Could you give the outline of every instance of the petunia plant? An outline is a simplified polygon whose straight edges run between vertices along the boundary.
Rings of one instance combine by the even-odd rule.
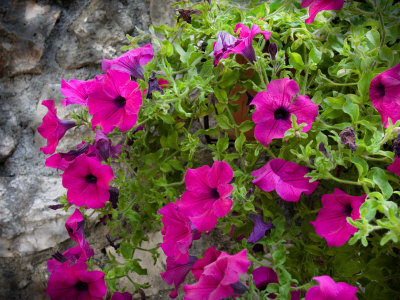
[[[400,3],[396,1],[277,0],[264,2],[215,0],[190,2],[186,0],[173,3],[178,13],[174,26],[153,26],[134,37],[126,36],[131,44],[122,48],[124,55],[102,61],[102,73],[89,80],[66,78],[61,80],[62,104],[72,109],[67,121],[59,119],[53,100],[42,101],[48,110],[38,131],[47,141],[47,146],[41,149],[47,155],[46,166],[59,170],[67,194],[61,198],[61,206],[72,215],[66,225],[69,235],[78,245],[48,258],[50,276],[46,293],[53,299],[61,299],[63,290],[71,296],[86,299],[129,299],[136,293],[144,294],[149,285],[136,283],[129,274],[147,275],[137,250],[151,252],[155,261],[162,260],[167,268],[159,275],[171,288],[169,296],[187,299],[219,299],[230,297],[241,299],[400,299],[400,272],[398,255],[400,246],[400,56]],[[100,268],[93,259],[94,251],[85,238],[85,221],[90,218],[110,228],[106,236],[108,260]],[[76,147],[65,153],[55,153],[59,140],[80,126],[93,130],[92,135],[77,138]],[[154,231],[162,235],[162,243],[147,249],[142,245]],[[211,237],[224,234],[230,242],[228,246]],[[215,243],[207,249],[200,248],[204,239]],[[132,286],[121,285],[125,276]]]

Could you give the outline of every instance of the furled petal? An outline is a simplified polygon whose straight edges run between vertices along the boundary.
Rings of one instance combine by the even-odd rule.
[[[254,225],[253,231],[252,232],[247,241],[248,242],[255,243],[263,237],[265,236],[266,232],[267,231],[273,228],[275,226],[271,223],[268,223],[264,222],[262,217],[260,215],[256,214],[249,214],[249,218],[253,221]]]
[[[301,4],[303,8],[310,6],[309,13],[309,18],[305,20],[305,23],[313,23],[315,17],[320,11],[325,10],[339,10],[343,7],[344,1],[345,0],[303,0]]]
[[[314,286],[308,290],[305,296],[305,300],[328,300],[332,299],[351,300],[357,300],[356,296],[357,288],[343,282],[336,283],[331,277],[325,275],[323,276],[313,277],[313,279],[319,283],[319,286]]]

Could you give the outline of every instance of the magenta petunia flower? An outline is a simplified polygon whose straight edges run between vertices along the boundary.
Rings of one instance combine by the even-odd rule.
[[[39,149],[45,154],[50,154],[54,153],[59,141],[65,135],[66,131],[72,128],[76,125],[74,121],[62,120],[58,119],[57,115],[57,111],[55,107],[54,100],[45,100],[41,103],[48,108],[48,112],[43,118],[42,124],[37,128],[38,131],[43,138],[47,139],[47,146]]]
[[[308,124],[302,128],[303,132],[309,131],[318,114],[318,105],[314,104],[308,96],[304,95],[299,95],[292,101],[299,91],[299,87],[296,81],[286,78],[271,81],[268,85],[266,93],[265,91],[257,93],[250,105],[257,105],[251,119],[256,123],[254,134],[257,140],[267,147],[272,139],[283,138],[286,131],[292,127],[291,114],[296,116],[298,124],[304,123]]]
[[[113,60],[103,59],[102,64],[102,68],[104,72],[111,70],[116,70],[128,73],[134,80],[139,79],[144,80],[144,71],[142,67],[144,65],[151,61],[154,55],[153,50],[151,44],[148,44],[142,47],[128,51],[121,56]]]
[[[109,70],[106,75],[103,82],[97,82],[88,97],[88,103],[89,113],[93,115],[92,122],[92,130],[97,126],[101,126],[103,130],[106,134],[118,127],[122,132],[131,129],[136,123],[137,119],[137,115],[142,104],[142,94],[136,82],[130,80],[129,74],[114,70]]]
[[[204,271],[204,268],[208,265],[214,262],[215,262],[222,252],[218,250],[215,249],[215,247],[209,247],[204,254],[204,258],[197,260],[194,264],[192,268],[192,272],[196,280],[199,281],[200,278]]]
[[[107,161],[109,157],[116,158],[117,158],[117,154],[120,154],[122,146],[123,145],[120,145],[112,146],[112,143],[110,139],[99,129],[97,129],[96,134],[95,142],[93,146],[94,146],[94,152],[97,158],[101,161]]]
[[[170,298],[176,298],[178,295],[178,290],[180,286],[185,280],[186,276],[189,272],[196,261],[197,257],[193,256],[189,256],[188,262],[181,264],[177,263],[172,257],[167,257],[167,267],[166,271],[160,274],[165,282],[170,285],[174,284],[175,287],[173,291],[169,294]]]
[[[344,282],[339,282],[337,283],[329,276],[324,275],[324,276],[313,277],[313,279],[319,283],[319,286],[314,286],[308,290],[305,296],[305,300],[330,300],[334,299],[347,300],[357,300],[356,294],[357,288],[348,284]]]
[[[261,31],[258,25],[252,25],[251,30],[242,23],[238,23],[235,27],[234,31],[236,34],[239,30],[239,37],[238,41],[234,47],[230,51],[231,53],[235,53],[243,55],[250,63],[256,62],[256,55],[252,43],[254,37],[258,34],[262,34],[265,40],[269,40],[271,33],[267,31]]]
[[[310,222],[314,227],[317,234],[326,239],[328,246],[333,247],[341,246],[346,243],[350,236],[354,234],[358,229],[347,222],[346,218],[350,216],[353,220],[360,219],[359,207],[365,202],[366,195],[358,196],[351,196],[336,188],[332,194],[327,194],[323,195],[321,200],[322,204],[322,207],[319,211],[316,219],[314,222]]]
[[[232,180],[233,176],[232,168],[224,161],[214,161],[212,168],[205,166],[195,169],[188,169],[185,177],[185,181],[187,190],[183,194],[179,206],[183,214],[189,217],[195,228],[201,232],[210,230],[215,227],[218,217],[223,217],[229,212],[232,206],[232,200],[227,198],[231,193],[234,187],[228,183]]]
[[[88,142],[82,142],[79,146],[78,144],[77,150],[72,150],[66,153],[57,153],[47,158],[46,157],[45,166],[52,168],[55,168],[59,170],[65,171],[66,168],[80,155],[85,154],[89,156],[93,156],[94,155],[89,152],[91,152],[90,145]]]
[[[111,298],[111,300],[132,300],[133,298],[132,294],[131,294],[127,292],[122,293],[118,292],[115,292]]]
[[[83,106],[87,106],[87,99],[93,85],[96,81],[96,79],[87,81],[83,81],[75,79],[72,79],[68,82],[62,79],[61,84],[61,90],[62,94],[66,97],[62,101],[63,106],[67,106],[71,104],[78,104]]]
[[[177,264],[184,264],[188,262],[189,258],[188,250],[191,246],[193,240],[199,239],[201,235],[196,229],[192,227],[190,220],[182,213],[176,203],[170,202],[157,212],[163,215],[162,220],[164,227],[162,228],[163,242],[160,246],[168,257],[174,258]]]
[[[263,237],[265,236],[266,232],[267,231],[275,227],[272,223],[268,223],[264,222],[262,216],[261,216],[257,214],[249,214],[249,218],[253,221],[254,225],[253,230],[248,239],[247,242],[255,243]]]
[[[198,282],[194,284],[184,286],[184,290],[186,294],[184,298],[186,300],[221,299],[232,295],[240,279],[239,274],[243,274],[247,272],[247,270],[251,263],[247,258],[246,249],[234,255],[230,255],[224,252],[220,254],[216,261],[206,266]]]
[[[310,6],[309,13],[309,18],[305,19],[305,23],[313,23],[315,17],[320,11],[325,10],[339,10],[343,7],[344,1],[345,0],[302,0],[301,7],[304,8]]]
[[[264,267],[260,267],[255,269],[254,269],[252,273],[254,282],[256,286],[259,290],[263,290],[267,288],[268,284],[273,283],[279,283],[278,277],[276,273],[272,268]],[[300,290],[296,290],[291,292],[291,300],[300,300]],[[269,294],[268,297],[272,299],[273,299],[277,298],[275,294]]]
[[[46,292],[52,300],[66,300],[75,299],[86,300],[103,299],[107,291],[104,279],[105,274],[100,271],[87,271],[87,264],[82,262],[78,262],[72,265],[65,263],[60,266],[53,272],[51,274],[47,284],[47,288]]]
[[[90,208],[100,208],[105,206],[105,202],[109,200],[110,195],[109,190],[109,184],[113,177],[113,172],[112,168],[106,165],[102,165],[100,161],[93,157],[87,157],[85,154],[77,157],[71,165],[69,165],[62,176],[62,183],[65,188],[68,189],[67,194],[67,200],[79,207],[86,205]]]
[[[269,161],[266,165],[259,169],[252,172],[251,175],[257,178],[251,182],[261,189],[268,192],[275,190],[280,197],[284,200],[292,202],[296,202],[300,199],[301,193],[312,194],[318,185],[318,181],[309,182],[309,178],[304,176],[309,172],[307,168],[285,160],[276,158]]]
[[[94,255],[94,251],[93,250],[89,248],[92,252],[88,252],[87,249],[84,249],[79,245],[76,246],[71,248],[62,253],[57,252],[51,256],[55,258],[47,261],[48,270],[51,274],[53,272],[59,267],[63,264],[68,261],[70,263],[68,264],[73,264],[79,261],[85,263],[88,259]]]
[[[389,125],[388,119],[390,118],[393,124],[400,119],[400,64],[398,64],[390,69],[374,77],[374,78],[371,82],[369,90],[369,96],[373,105],[381,115],[383,123],[386,129]]]
[[[228,33],[224,32],[217,32],[217,39],[213,46],[213,60],[214,66],[217,66],[220,60],[228,57],[232,53],[240,54],[246,58],[250,63],[256,62],[256,55],[252,43],[254,36],[258,34],[262,34],[265,40],[269,40],[271,33],[267,31],[261,31],[258,25],[252,25],[251,30],[247,27],[241,23],[238,23],[235,28],[234,31],[236,34],[239,30],[239,38],[237,39],[233,36]]]
[[[400,159],[399,157],[395,157],[395,159],[393,163],[389,166],[387,167],[387,171],[388,170],[393,173],[399,176],[400,176]]]
[[[78,243],[79,245],[86,254],[87,257],[90,257],[94,255],[94,251],[90,247],[87,241],[85,240],[84,235],[85,221],[79,209],[75,209],[74,213],[72,214],[70,218],[66,221],[65,226],[69,235],[71,239]]]

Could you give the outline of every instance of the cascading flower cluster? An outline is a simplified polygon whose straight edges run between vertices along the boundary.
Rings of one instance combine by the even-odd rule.
[[[160,143],[174,149],[195,147],[197,136],[190,129],[194,120],[215,109],[218,127],[209,129],[208,133],[217,134],[221,139],[207,149],[213,151],[213,164],[187,169],[184,179],[185,189],[163,198],[169,200],[182,196],[158,210],[163,224],[163,243],[159,245],[166,256],[166,270],[160,275],[166,283],[175,286],[169,297],[176,298],[190,271],[197,282],[183,285],[184,299],[218,299],[243,295],[250,289],[239,278],[250,269],[256,291],[273,299],[282,291],[275,286],[284,282],[287,294],[293,300],[301,299],[301,287],[282,266],[292,244],[270,243],[270,237],[282,233],[286,240],[286,234],[274,229],[282,220],[273,218],[272,200],[278,197],[287,202],[278,202],[283,206],[304,205],[301,194],[313,195],[323,179],[333,179],[344,185],[348,180],[334,177],[328,172],[349,162],[356,164],[361,179],[353,184],[367,189],[373,185],[382,185],[382,174],[374,168],[371,176],[363,181],[368,169],[364,160],[372,160],[386,163],[392,156],[385,154],[383,159],[366,155],[356,156],[368,147],[361,143],[355,144],[357,131],[364,123],[355,121],[353,127],[344,122],[334,127],[317,119],[330,95],[313,97],[299,94],[309,91],[308,79],[323,54],[313,49],[313,57],[305,61],[297,58],[294,45],[289,52],[290,67],[281,54],[283,43],[275,38],[279,33],[263,30],[254,23],[251,28],[239,23],[227,30],[227,25],[213,36],[212,59],[204,59],[211,69],[193,67],[194,78],[215,72],[220,76],[214,98],[200,98],[190,85],[184,88],[178,80],[183,72],[200,61],[200,52],[207,52],[207,41],[194,45],[192,55],[177,47],[183,71],[171,71],[168,57],[175,57],[174,48],[179,36],[163,41],[163,54],[159,59],[166,74],[172,79],[173,95],[179,97],[174,108],[172,104],[175,99],[162,97],[159,103],[155,91],[166,97],[172,90],[162,90],[170,83],[155,76],[155,71],[142,68],[154,58],[151,44],[127,52],[119,58],[102,62],[103,73],[88,81],[73,79],[61,82],[64,106],[77,104],[84,107],[91,117],[89,127],[97,133],[93,142],[82,141],[74,150],[53,154],[58,144],[68,130],[81,125],[78,121],[59,120],[53,99],[41,103],[49,109],[38,131],[47,141],[47,146],[41,149],[43,153],[52,155],[46,159],[46,166],[62,171],[62,184],[67,190],[66,198],[69,204],[79,207],[66,223],[68,234],[78,245],[54,256],[48,263],[50,275],[47,292],[51,299],[100,299],[107,293],[103,272],[88,270],[88,259],[95,254],[84,237],[84,223],[82,213],[85,209],[118,208],[118,190],[111,185],[115,175],[109,161],[117,158],[123,149],[123,145],[113,145],[108,135],[125,132],[129,136],[137,122],[142,103],[148,99],[158,108],[174,115],[159,119],[170,125],[175,121],[180,125],[152,130],[150,134],[155,141],[161,131],[169,131],[168,137]],[[341,247],[357,232],[356,221],[361,218],[360,210],[368,198],[366,194],[354,196],[352,190],[329,187],[334,190],[318,199],[312,195],[312,209],[298,216],[304,227],[314,228],[310,235],[313,242],[320,240],[324,247]],[[247,61],[246,68],[253,68],[257,78],[246,86],[256,86],[260,80],[257,92],[244,90],[238,93],[248,97],[250,123],[236,124],[224,114],[231,113],[229,98],[236,93],[226,86],[237,74],[219,63],[232,54],[242,55]],[[369,86],[369,96],[373,105],[382,117],[383,127],[388,128],[399,119],[400,63],[376,76]],[[214,229],[222,218],[226,220],[231,211],[235,222],[226,223],[225,232],[234,231],[241,243],[256,243],[252,251],[270,251],[272,259],[268,267],[253,255],[248,255],[249,247],[231,255],[212,246],[205,251],[203,258],[191,255],[193,243]],[[306,300],[321,299],[356,299],[357,288],[322,274],[313,269],[307,280],[319,282],[304,294]],[[317,14],[324,10],[341,10],[344,0],[302,0],[301,8],[309,7],[309,17],[305,20],[306,24],[313,23]],[[351,133],[352,144],[343,150],[339,148],[340,163],[333,160],[329,141],[320,137],[329,131],[331,140],[343,139],[344,129]],[[164,166],[169,163],[162,160],[160,170],[150,172],[168,191],[168,181],[176,175],[175,171],[185,169],[178,160],[174,160],[173,171]],[[288,134],[293,132],[297,138],[309,134],[311,141],[300,153],[288,148]],[[316,152],[310,147],[316,140],[319,144],[320,159],[331,168],[319,177],[312,175],[320,171],[309,155]],[[344,103],[340,97],[335,98],[336,106],[343,105],[353,122],[359,112],[348,99],[359,95],[349,95]],[[253,125],[256,142],[247,144],[248,156],[242,155],[245,128]],[[187,125],[183,116],[189,116],[189,128],[184,132],[192,144],[185,145],[171,132]],[[231,136],[237,137],[233,144],[240,156],[221,156],[220,148],[228,148]],[[268,63],[274,72],[270,77],[257,68],[262,68],[266,55],[272,59]],[[397,156],[387,170],[399,176],[400,160]],[[189,112],[190,106],[202,102],[207,111]],[[132,294],[116,292],[111,299],[132,299]],[[253,48],[253,39],[260,34],[259,45],[265,45],[264,49]],[[301,28],[307,34],[318,23]],[[362,83],[338,83],[344,88]],[[250,204],[254,191],[261,198]],[[149,78],[145,91],[141,89],[145,77]],[[305,56],[310,47],[299,43],[296,47],[304,47]],[[131,253],[121,251],[130,263]],[[132,210],[140,216],[143,212],[134,206]],[[225,130],[226,146],[220,143]],[[308,251],[321,252],[312,247],[308,248],[301,246]],[[106,218],[120,218],[107,212]],[[135,171],[139,181],[145,176]],[[203,32],[201,37],[209,40],[210,36]],[[183,102],[186,96],[191,100],[190,104]],[[171,185],[183,187],[183,181]],[[242,184],[252,188],[244,192]],[[332,277],[341,280],[339,275],[332,273]],[[191,11],[180,10],[181,15]],[[192,20],[182,16],[182,21]],[[343,130],[339,135],[334,129]],[[109,242],[116,249],[120,246]],[[354,156],[342,158],[349,153]],[[297,71],[288,71],[293,66]],[[244,206],[246,211],[238,213]],[[319,265],[327,263],[321,259]],[[382,154],[376,150],[373,155]]]
[[[67,190],[67,199],[69,203],[81,207],[96,209],[102,208],[110,199],[114,208],[118,200],[113,198],[118,194],[118,190],[110,186],[111,181],[114,177],[112,168],[102,162],[107,162],[109,158],[116,158],[121,151],[122,145],[113,146],[111,140],[105,135],[117,128],[122,132],[132,129],[136,123],[139,110],[142,103],[142,94],[136,82],[130,79],[144,79],[142,66],[148,63],[153,57],[153,47],[149,44],[141,48],[135,49],[126,53],[116,60],[104,60],[102,66],[105,73],[97,76],[92,80],[84,81],[73,79],[68,82],[63,79],[61,83],[61,91],[65,97],[61,103],[65,106],[76,104],[88,107],[89,112],[92,116],[92,127],[94,131],[98,125],[101,129],[96,129],[96,137],[94,143],[83,142],[74,150],[64,153],[57,153],[47,158],[45,165],[62,171],[62,184]],[[51,274],[48,284],[47,292],[51,299],[101,299],[107,292],[104,280],[104,273],[99,271],[87,271],[87,259],[93,256],[94,252],[84,238],[83,232],[85,223],[81,213],[77,208],[74,213],[66,223],[66,227],[71,239],[77,242],[78,246],[54,255],[55,259],[48,261],[48,269]],[[75,121],[65,121],[58,118],[54,100],[46,100],[41,103],[49,109],[37,131],[47,140],[47,146],[40,149],[46,154],[53,154],[59,142],[68,130],[76,126]],[[116,299],[122,295],[118,293],[112,297]]]

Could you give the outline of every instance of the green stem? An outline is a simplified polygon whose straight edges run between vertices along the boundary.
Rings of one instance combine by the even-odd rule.
[[[380,47],[383,47],[385,44],[385,38],[386,36],[384,24],[383,16],[381,11],[379,11],[379,17],[380,25],[382,33],[381,32],[382,37],[381,38]]]
[[[359,84],[355,82],[347,83],[337,83],[329,79],[324,75],[321,72],[321,78],[327,81],[333,85],[340,86],[352,86],[357,85]]]
[[[345,184],[349,184],[354,185],[363,186],[363,184],[359,182],[347,180],[341,179],[336,177],[329,173],[328,177],[327,178],[327,179],[331,179],[337,182]]]

